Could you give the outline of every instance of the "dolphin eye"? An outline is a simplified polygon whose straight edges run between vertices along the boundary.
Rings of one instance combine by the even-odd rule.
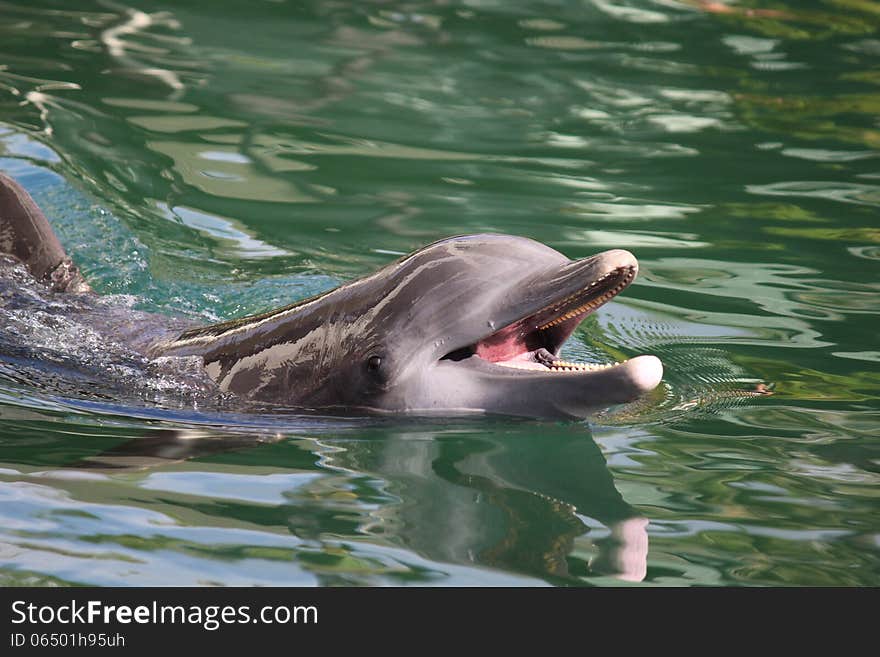
[[[378,355],[374,355],[369,357],[367,361],[367,366],[369,370],[374,371],[378,371],[381,365],[382,361],[381,357],[377,356]]]

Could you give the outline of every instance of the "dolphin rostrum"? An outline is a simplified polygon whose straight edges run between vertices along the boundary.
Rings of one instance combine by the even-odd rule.
[[[560,359],[560,348],[584,318],[628,287],[637,276],[638,262],[627,250],[611,250],[573,261],[550,247],[529,239],[495,233],[450,237],[424,247],[372,274],[311,298],[266,313],[174,333],[137,346],[148,357],[198,356],[219,389],[260,405],[335,413],[388,413],[439,414],[488,413],[532,417],[583,417],[596,410],[634,399],[659,385],[663,367],[656,356],[642,355],[618,364],[571,363]],[[20,185],[0,173],[0,250],[22,259],[31,273],[62,293],[94,294],[64,252],[43,215]]]

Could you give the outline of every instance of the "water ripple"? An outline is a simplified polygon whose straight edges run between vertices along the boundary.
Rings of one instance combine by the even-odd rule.
[[[65,247],[104,297],[103,314],[178,313],[182,321],[211,322],[281,306],[359,277],[427,242],[452,234],[491,231],[531,236],[575,258],[609,248],[630,248],[640,260],[639,278],[623,295],[587,319],[564,348],[573,359],[614,360],[655,352],[665,363],[665,380],[653,394],[580,423],[371,421],[235,412],[198,395],[181,404],[166,362],[149,371],[123,346],[103,345],[74,315],[11,273],[0,301],[0,576],[4,584],[620,584],[620,577],[647,585],[877,585],[877,436],[878,192],[878,12],[873,2],[753,3],[700,0],[593,0],[576,3],[490,2],[250,3],[245,10],[158,1],[146,7],[86,0],[73,9],[43,0],[6,0],[0,27],[0,168],[20,180],[45,210]]]

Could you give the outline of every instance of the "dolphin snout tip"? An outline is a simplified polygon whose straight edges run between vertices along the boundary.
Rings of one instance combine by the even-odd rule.
[[[632,252],[624,249],[612,249],[599,254],[608,268],[631,267],[638,271],[638,260]]]
[[[627,369],[629,376],[629,381],[636,395],[640,395],[649,392],[658,386],[663,376],[663,366],[661,360],[655,356],[651,355],[643,355],[630,359],[627,363]]]

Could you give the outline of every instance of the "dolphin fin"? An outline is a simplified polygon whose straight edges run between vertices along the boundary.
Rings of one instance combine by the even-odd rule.
[[[25,189],[9,176],[0,172],[0,253],[7,253],[22,261],[33,276],[56,292],[86,293],[92,291],[76,266],[66,254],[45,216]]]

